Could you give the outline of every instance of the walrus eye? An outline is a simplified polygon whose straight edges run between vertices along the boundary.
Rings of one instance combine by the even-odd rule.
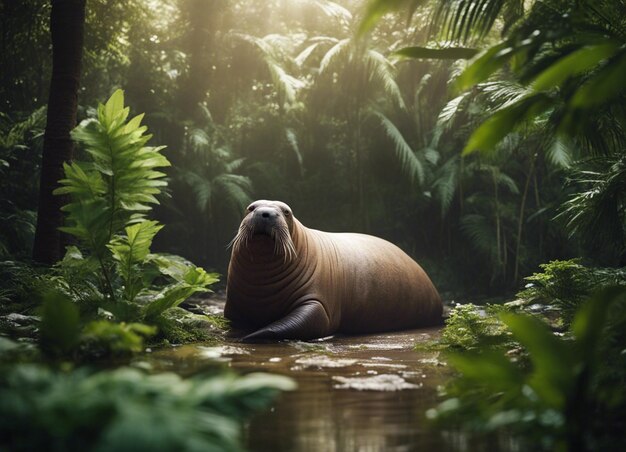
[[[290,214],[291,213],[287,210],[283,210],[283,212],[285,216],[289,216]]]
[[[250,212],[254,211],[255,210],[255,206],[252,205],[250,206],[246,209]]]

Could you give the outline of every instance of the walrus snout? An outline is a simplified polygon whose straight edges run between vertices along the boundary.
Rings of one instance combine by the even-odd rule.
[[[278,225],[279,218],[279,214],[276,209],[269,207],[260,207],[255,209],[250,220],[253,226],[253,234],[260,234],[271,235],[272,230]]]

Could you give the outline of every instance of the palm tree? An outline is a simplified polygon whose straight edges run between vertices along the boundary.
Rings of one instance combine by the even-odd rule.
[[[214,124],[206,107],[202,107],[205,117],[204,128],[194,128],[187,131],[183,153],[184,159],[175,175],[175,179],[181,191],[192,191],[194,204],[185,206],[191,211],[183,212],[184,217],[200,218],[196,225],[200,228],[192,233],[201,239],[199,258],[216,266],[224,261],[225,246],[223,245],[236,227],[247,204],[251,201],[252,185],[250,179],[240,173],[244,162],[243,158],[235,158],[225,128]],[[180,194],[178,199],[185,199]]]
[[[323,101],[346,121],[349,138],[351,172],[354,176],[353,187],[358,208],[356,216],[359,220],[359,228],[369,230],[369,216],[366,204],[366,177],[365,172],[368,165],[369,143],[364,132],[375,127],[382,131],[392,144],[394,154],[408,178],[415,183],[423,183],[424,175],[423,164],[389,116],[386,111],[393,107],[399,112],[407,110],[399,87],[395,79],[395,67],[382,53],[367,47],[366,43],[354,37],[340,39],[327,37],[316,37],[309,40],[309,44],[296,59],[301,65],[314,55],[317,48],[329,47],[320,60],[317,79],[310,92],[311,109],[316,110],[315,104],[324,92]],[[327,99],[330,92],[332,100]]]

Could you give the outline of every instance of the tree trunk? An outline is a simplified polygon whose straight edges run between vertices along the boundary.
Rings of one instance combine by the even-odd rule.
[[[525,208],[529,190],[531,178],[534,174],[534,171],[537,154],[534,154],[531,159],[530,168],[526,180],[520,206],[518,221],[515,257],[514,274],[512,284],[517,284],[519,277],[520,255],[519,257],[520,252],[522,237]]]
[[[189,56],[189,64],[187,73],[183,75],[183,82],[180,89],[179,98],[183,119],[201,121],[203,117],[199,109],[198,104],[206,100],[208,90],[213,73],[211,66],[211,55],[218,14],[221,7],[221,2],[214,0],[185,0],[181,5],[181,12],[188,27],[188,32],[184,38],[184,49]]]
[[[63,174],[63,163],[72,159],[73,143],[70,137],[70,131],[76,126],[77,100],[81,70],[86,0],[52,0],[50,28],[51,32],[53,61],[47,116],[43,147],[37,224],[33,249],[33,259],[44,264],[52,264],[58,260],[62,254],[61,234],[58,229],[62,224],[64,218],[60,209],[63,204],[63,199],[52,194]]]

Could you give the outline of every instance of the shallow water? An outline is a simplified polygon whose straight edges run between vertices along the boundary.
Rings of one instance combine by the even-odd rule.
[[[185,375],[192,375],[219,362],[242,373],[262,371],[290,376],[298,383],[297,390],[284,394],[266,411],[258,414],[246,427],[247,447],[253,451],[414,451],[477,450],[489,448],[483,443],[468,442],[465,436],[457,432],[436,430],[428,427],[424,412],[437,404],[436,387],[444,382],[450,371],[439,359],[437,352],[416,351],[414,344],[438,338],[439,329],[418,330],[363,336],[334,337],[312,342],[287,341],[261,344],[247,344],[231,341],[219,347],[192,345],[156,350],[143,358],[151,367],[162,370],[172,370]]]

